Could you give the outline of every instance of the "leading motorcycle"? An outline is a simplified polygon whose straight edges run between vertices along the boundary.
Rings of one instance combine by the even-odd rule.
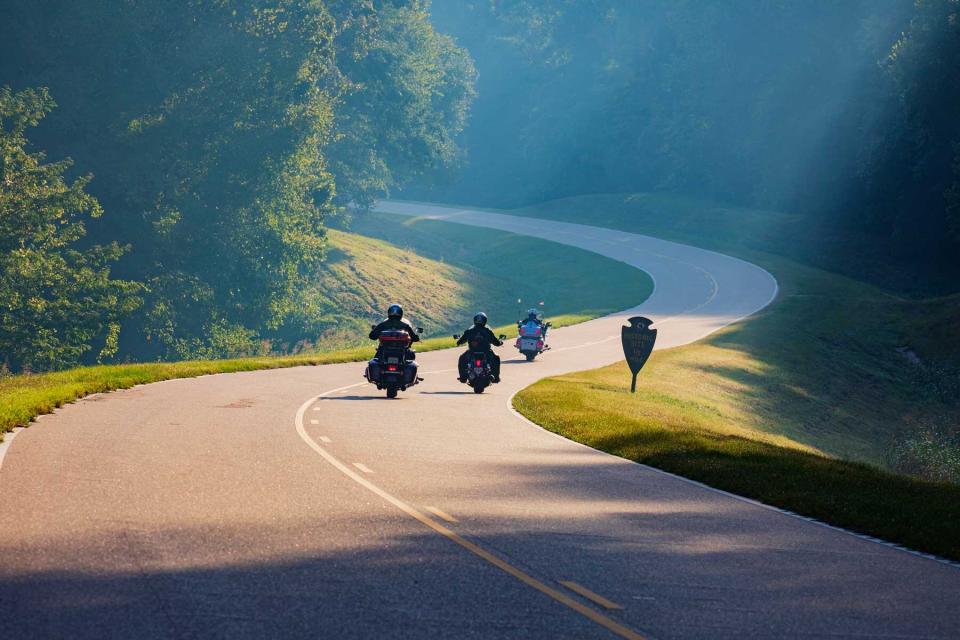
[[[368,363],[363,375],[370,383],[375,384],[378,390],[386,390],[387,398],[396,398],[399,391],[404,390],[424,380],[418,376],[418,365],[415,360],[415,353],[410,347],[412,340],[410,336],[406,331],[394,329],[388,329],[381,332],[378,338],[379,342],[379,347],[375,356]],[[422,333],[423,328],[417,328],[417,334]]]

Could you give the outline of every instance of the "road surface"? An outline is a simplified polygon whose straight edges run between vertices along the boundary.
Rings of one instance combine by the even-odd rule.
[[[655,319],[660,348],[687,343],[760,309],[774,297],[777,283],[760,268],[719,254],[619,231],[500,215],[387,202],[381,209],[513,231],[587,249],[643,268],[657,283],[651,299],[629,312],[551,332],[552,351],[533,363],[521,362],[512,348],[504,348],[503,382],[479,397],[454,380],[457,352],[443,351],[419,355],[426,382],[391,402],[361,380],[362,364],[260,371],[163,382],[82,400],[38,421],[13,440],[0,470],[0,638],[268,638],[742,638],[747,637],[960,638],[960,569],[809,522],[572,443],[526,423],[508,407],[512,394],[541,377],[603,365],[620,359],[619,328],[625,316],[641,313]]]

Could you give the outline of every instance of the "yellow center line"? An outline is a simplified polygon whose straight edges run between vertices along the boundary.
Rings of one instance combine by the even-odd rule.
[[[303,422],[304,413],[315,402],[330,394],[366,384],[358,383],[329,391],[309,399],[298,410],[295,421],[297,431],[303,441],[335,468],[354,481],[434,531],[536,590],[544,594],[619,636],[628,640],[647,640],[644,636],[574,599],[561,591],[542,582],[475,543],[470,541],[381,488],[346,465],[321,446],[307,434]]]
[[[456,523],[459,521],[454,517],[441,510],[438,508],[430,506],[426,506],[425,509],[431,513],[450,523]]]
[[[609,610],[623,610],[622,606],[605,598],[581,585],[572,581],[559,581],[563,586]]]

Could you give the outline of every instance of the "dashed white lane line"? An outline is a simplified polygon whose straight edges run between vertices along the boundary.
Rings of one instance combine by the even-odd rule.
[[[365,473],[369,474],[373,474],[375,472],[363,464],[359,462],[352,462],[353,466]]]
[[[329,437],[325,436],[319,436],[319,440],[324,443],[327,444],[331,443],[332,441]]]
[[[311,419],[310,422],[313,425],[317,425],[319,424],[319,420],[315,419]]]
[[[431,506],[425,506],[424,508],[431,513],[436,516],[450,523],[455,523],[459,522],[458,519],[441,510],[438,508]]]

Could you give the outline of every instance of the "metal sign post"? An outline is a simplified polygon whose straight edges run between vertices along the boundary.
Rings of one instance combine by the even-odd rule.
[[[637,376],[652,352],[657,335],[657,330],[649,328],[653,321],[644,317],[636,316],[628,319],[629,325],[621,327],[621,335],[625,358],[632,373],[631,393],[635,393]]]

